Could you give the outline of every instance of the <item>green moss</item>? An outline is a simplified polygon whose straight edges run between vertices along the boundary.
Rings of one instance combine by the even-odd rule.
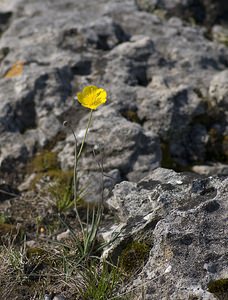
[[[29,167],[32,172],[41,173],[51,170],[59,169],[59,163],[57,158],[57,154],[58,153],[45,150],[44,151],[40,153],[34,158]]]
[[[199,300],[198,296],[190,295],[188,298],[188,300]]]
[[[208,287],[208,291],[211,293],[216,295],[219,299],[224,299],[222,300],[228,299],[228,278],[223,278],[225,279],[220,279],[212,281],[209,282]]]
[[[27,258],[30,259],[34,257],[44,257],[48,254],[47,253],[44,249],[37,247],[31,247],[33,248],[28,248],[26,254]]]
[[[14,234],[14,236],[17,232],[17,230],[15,226],[14,225],[5,223],[6,224],[0,224],[0,236],[2,236],[8,234]]]
[[[129,110],[127,110],[122,113],[123,117],[124,117],[131,122],[137,123],[140,124],[142,123],[138,116],[137,111]]]
[[[228,34],[227,34],[223,32],[219,32],[219,33],[213,35],[215,36],[213,36],[216,41],[223,44],[228,47]]]
[[[7,218],[6,217],[4,213],[0,213],[0,224],[2,224],[6,223]]]
[[[131,275],[136,272],[140,270],[145,262],[148,258],[150,249],[150,247],[144,242],[133,241],[123,250],[119,258],[119,262],[121,270],[128,275]]]
[[[152,12],[162,20],[165,20],[166,19],[168,14],[166,13],[168,12],[163,9],[156,9]]]
[[[62,171],[61,169],[57,169],[55,170],[51,170],[45,173],[50,179],[61,185],[68,185],[71,181],[73,177],[73,172],[72,170],[68,171]]]
[[[40,181],[42,177],[48,177],[49,180],[52,181],[58,182],[58,187],[56,187],[56,192],[59,193],[60,186],[61,184],[64,188],[67,183],[68,183],[69,179],[69,177],[72,178],[72,172],[64,172],[60,169],[60,165],[57,158],[57,153],[46,150],[44,150],[44,151],[35,156],[35,157],[30,163],[28,168],[30,173],[36,173],[35,177],[32,181],[30,186],[32,190],[36,187],[36,183]]]
[[[41,190],[43,194],[47,193],[51,194],[58,212],[64,212],[69,209],[74,205],[73,180],[73,170],[67,171],[61,171],[59,163],[57,157],[57,153],[45,150],[38,154],[32,161],[29,167],[29,171],[36,174],[35,178],[31,181],[30,188],[35,189],[42,178],[46,178],[49,184]]]

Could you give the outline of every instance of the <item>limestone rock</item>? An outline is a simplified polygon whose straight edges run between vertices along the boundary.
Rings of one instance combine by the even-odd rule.
[[[86,148],[81,161],[81,166],[82,170],[100,171],[96,160],[103,163],[103,167],[105,171],[110,171],[118,168],[122,175],[126,177],[128,173],[135,170],[139,173],[141,172],[141,177],[151,169],[153,169],[159,165],[160,157],[160,146],[156,135],[148,134],[145,132],[139,124],[129,121],[122,117],[114,108],[104,107],[94,113],[93,120],[86,142]],[[59,154],[59,158],[63,167],[72,167],[74,162],[74,140],[71,133]],[[79,144],[82,140],[87,122],[87,117],[80,122],[79,126],[80,130],[76,133]],[[146,158],[143,162],[142,156],[144,157],[144,154]],[[96,153],[94,160],[93,150]]]
[[[223,164],[214,164],[210,165],[197,165],[192,168],[192,171],[199,174],[204,175],[210,176],[211,175],[216,174],[224,176],[228,176],[228,170],[227,165]]]
[[[168,16],[174,15],[182,18],[190,22],[192,18],[196,23],[204,24],[210,26],[218,22],[218,19],[227,20],[227,16],[228,8],[227,2],[224,0],[215,1],[217,0],[201,0],[197,1],[185,0],[186,1],[178,0],[150,0],[146,1],[142,0],[136,0],[137,5],[140,9],[145,10],[149,12],[153,12],[157,10],[164,10]]]
[[[227,259],[227,230],[226,226],[227,218],[227,178],[210,177],[205,178],[191,174],[177,173],[171,170],[158,168],[138,183],[123,182],[116,186],[113,197],[109,203],[115,210],[120,219],[126,223],[119,240],[111,252],[113,258],[121,254],[121,249],[131,240],[141,238],[150,245],[151,249],[149,257],[142,270],[123,291],[129,291],[134,289],[138,290],[136,299],[141,299],[141,291],[143,286],[145,299],[188,299],[192,297],[198,299],[217,299],[215,295],[208,291],[209,282],[227,277],[226,263]],[[223,300],[227,295],[223,294]]]
[[[51,6],[47,0],[38,5],[34,2],[28,3],[24,0],[13,1],[7,12],[5,2],[1,2],[2,12],[2,33],[0,41],[1,78],[0,83],[0,121],[1,143],[0,161],[2,162],[2,171],[13,155],[20,164],[25,164],[36,151],[50,144],[55,144],[62,132],[61,124],[65,120],[70,121],[76,130],[85,123],[78,124],[85,114],[73,100],[75,93],[85,85],[92,84],[100,85],[107,89],[109,97],[107,105],[117,112],[121,126],[126,126],[122,133],[130,130],[135,149],[125,154],[125,150],[109,148],[107,156],[111,156],[108,169],[118,168],[125,178],[136,181],[145,176],[147,171],[157,167],[160,162],[164,166],[170,166],[177,169],[187,168],[191,165],[212,162],[227,163],[223,143],[226,133],[227,116],[223,110],[209,110],[216,96],[213,92],[217,75],[221,77],[227,66],[228,51],[226,47],[206,39],[204,28],[186,24],[175,15],[176,6],[191,7],[190,2],[170,1],[149,1],[155,9],[163,5],[166,10],[174,11],[171,18],[165,19],[144,9],[139,2],[128,0],[121,2],[100,0],[83,2],[69,0],[66,5],[57,0]],[[3,78],[16,62],[23,62],[23,73],[13,78]],[[105,121],[108,130],[101,132],[104,136],[117,119],[108,117]],[[157,155],[159,139],[165,149],[162,160]],[[14,150],[12,154],[5,151],[5,143]],[[111,133],[120,137],[115,125]],[[106,144],[110,143],[109,137],[103,137]],[[89,158],[82,163],[87,165],[91,162]],[[65,150],[72,152],[67,144]],[[221,84],[218,87],[221,95],[222,89]],[[215,138],[211,132],[217,131]],[[70,156],[64,160],[72,161]],[[128,124],[125,119],[135,124]],[[202,6],[207,7],[204,0]]]
[[[121,222],[121,237],[109,252],[115,260],[126,245],[133,240],[147,240],[150,251],[146,263],[124,291],[136,289],[136,299],[140,299],[143,284],[145,299],[163,300],[168,299],[215,299],[208,287],[209,283],[228,277],[225,268],[227,260],[227,229],[225,225],[227,221],[227,128],[228,120],[227,107],[228,49],[226,45],[226,29],[223,24],[227,19],[227,1],[203,0],[198,1],[144,0],[82,0],[54,1],[0,0],[0,176],[2,189],[14,193],[18,185],[22,194],[30,182],[21,185],[28,161],[39,151],[47,147],[51,151],[56,151],[63,170],[72,168],[74,164],[74,139],[69,128],[62,129],[62,121],[69,121],[81,145],[88,118],[88,110],[80,106],[74,99],[77,92],[86,85],[99,85],[108,91],[107,103],[94,112],[92,123],[79,164],[80,186],[88,188],[87,201],[98,201],[104,184],[104,199]],[[10,201],[10,195],[1,194],[2,202]],[[112,229],[100,234],[110,239]],[[176,171],[191,170],[200,174],[184,173],[176,173]],[[100,178],[101,172],[100,163],[104,169],[104,183]],[[37,206],[46,211],[46,206],[35,201]],[[34,197],[33,192],[26,204],[30,205]],[[14,70],[15,64],[21,65],[20,72]],[[173,169],[157,168],[161,166]],[[211,29],[211,37],[207,36]]]
[[[228,106],[228,70],[225,70],[215,75],[212,80],[210,84],[209,91],[209,95],[217,101],[215,102],[219,105],[222,101],[224,104],[224,108],[225,110]]]

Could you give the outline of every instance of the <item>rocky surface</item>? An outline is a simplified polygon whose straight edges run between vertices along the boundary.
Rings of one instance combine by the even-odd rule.
[[[164,14],[169,17],[174,15],[189,21],[195,22],[199,24],[203,24],[210,27],[214,24],[227,21],[228,4],[226,0],[187,0],[183,1],[179,0],[146,0],[148,1],[140,0],[136,0],[138,7],[143,10],[151,12],[159,12]]]
[[[93,113],[92,123],[80,163],[80,184],[90,190],[86,200],[96,201],[104,184],[106,200],[122,224],[128,237],[117,244],[113,251],[113,259],[130,240],[145,236],[151,250],[146,264],[125,290],[136,289],[136,300],[140,298],[139,286],[144,286],[145,299],[163,300],[168,299],[226,299],[227,295],[216,295],[208,291],[208,282],[227,277],[226,264],[226,229],[224,225],[227,221],[228,129],[228,74],[227,1],[201,0],[196,1],[140,0],[80,0],[44,0],[40,2],[33,0],[0,0],[0,201],[6,206],[6,200],[18,195],[18,190],[28,190],[35,171],[27,167],[36,154],[45,150],[56,153],[61,168],[64,172],[74,167],[74,140],[70,129],[61,126],[66,119],[73,127],[79,143],[81,143],[88,119],[88,111],[79,105],[74,98],[75,94],[85,86],[91,84],[101,86],[108,91],[108,102]],[[103,184],[100,179],[100,162],[106,175]],[[192,171],[198,174],[180,173],[176,171]]]
[[[212,300],[219,299],[227,299],[227,291],[220,295],[208,291],[209,283],[220,279],[227,278],[227,261],[228,257],[227,248],[228,244],[227,235],[227,202],[228,182],[226,177],[211,177],[207,178],[187,173],[176,173],[171,170],[159,168],[137,183],[123,182],[117,185],[113,192],[113,197],[109,199],[109,204],[117,213],[123,225],[121,232],[122,238],[112,248],[111,254],[114,259],[119,255],[119,251],[132,241],[140,239],[149,244],[151,250],[143,268],[128,287],[123,290],[135,290],[134,299],[205,299]],[[144,298],[142,296],[142,287],[144,291]]]
[[[39,150],[50,144],[54,144],[63,137],[62,120],[71,120],[76,130],[85,126],[84,120],[79,123],[85,111],[80,109],[72,99],[76,91],[86,84],[92,83],[104,86],[109,92],[109,103],[94,116],[94,126],[101,128],[112,127],[114,121],[119,129],[118,138],[125,136],[127,131],[132,132],[129,136],[129,142],[134,144],[128,146],[127,141],[124,149],[106,149],[109,157],[109,170],[113,166],[120,170],[122,177],[136,180],[143,177],[147,171],[159,165],[170,167],[177,170],[190,169],[192,165],[206,165],[216,163],[227,163],[227,82],[226,70],[228,65],[227,56],[227,49],[224,44],[211,41],[205,37],[206,30],[202,27],[192,26],[175,17],[164,19],[153,13],[141,11],[141,6],[133,1],[91,1],[85,4],[80,2],[68,1],[65,5],[58,1],[44,1],[40,4],[24,1],[11,1],[12,8],[3,1],[1,22],[2,34],[0,42],[1,56],[1,95],[0,118],[1,144],[0,160],[2,172],[10,172],[12,164],[23,164]],[[68,136],[59,156],[61,162],[72,161],[70,154],[71,143]],[[5,75],[18,61],[24,65],[21,74],[12,78]],[[110,144],[105,130],[101,132],[103,142]],[[110,118],[114,111],[120,120]],[[157,150],[161,145],[162,160]],[[109,116],[105,119],[99,118],[102,114]],[[163,4],[169,8],[168,1]],[[85,160],[85,166],[91,162]]]

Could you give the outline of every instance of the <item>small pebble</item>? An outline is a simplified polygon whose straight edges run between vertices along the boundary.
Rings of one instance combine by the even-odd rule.
[[[49,294],[45,293],[44,298],[44,300],[51,300],[51,296]]]
[[[30,241],[26,241],[26,246],[31,247],[35,247],[36,245],[36,241],[34,240],[28,240]]]
[[[53,300],[66,300],[66,298],[65,297],[60,295],[55,295],[57,296],[54,296]]]
[[[57,235],[57,238],[56,236],[57,241],[61,241],[66,239],[69,238],[70,234],[70,230],[68,228],[66,231],[61,233]]]

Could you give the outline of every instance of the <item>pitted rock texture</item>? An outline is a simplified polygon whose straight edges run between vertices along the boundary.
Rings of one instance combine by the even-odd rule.
[[[199,24],[203,24],[207,26],[210,26],[216,23],[221,22],[228,22],[227,14],[228,10],[228,5],[226,0],[184,0],[186,1],[178,0],[146,0],[148,1],[140,0],[136,0],[137,5],[140,9],[145,10],[149,12],[153,12],[157,10],[161,10],[165,12],[169,17],[174,15],[184,19],[188,21],[192,21],[193,20]]]
[[[227,249],[228,244],[227,235],[227,202],[228,182],[226,177],[213,177],[207,178],[191,174],[177,173],[171,170],[159,168],[137,183],[123,182],[117,185],[113,192],[113,196],[109,201],[109,205],[115,209],[116,213],[125,226],[121,230],[122,236],[110,252],[113,259],[121,253],[121,249],[131,240],[143,239],[151,248],[149,257],[140,273],[136,275],[129,286],[124,289],[125,291],[134,289],[138,290],[134,299],[151,299],[155,300],[166,299],[202,299],[206,300],[227,299],[228,293],[223,293],[221,299],[207,290],[209,282],[227,277],[227,260],[228,256]],[[142,286],[144,290],[144,298],[142,296]]]

